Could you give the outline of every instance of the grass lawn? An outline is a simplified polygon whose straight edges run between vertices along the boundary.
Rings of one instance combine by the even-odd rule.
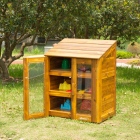
[[[139,83],[140,77],[140,70],[133,68],[120,68],[122,67],[117,68],[117,83],[116,92],[117,96],[116,107],[116,116],[113,117],[99,124],[73,120],[64,118],[56,117],[51,117],[36,119],[25,121],[23,119],[23,84],[22,79],[23,65],[10,65],[10,75],[18,78],[22,78],[16,83],[12,82],[8,83],[4,83],[0,82],[0,139],[7,140],[11,138],[14,140],[18,140],[22,139],[27,140],[47,140],[45,139],[54,140],[59,140],[57,139],[65,140],[69,140],[73,139],[78,140],[130,140],[136,140],[140,139],[140,81]],[[40,87],[38,86],[30,86],[34,89],[40,91]],[[42,85],[40,81],[40,85],[42,88]]]

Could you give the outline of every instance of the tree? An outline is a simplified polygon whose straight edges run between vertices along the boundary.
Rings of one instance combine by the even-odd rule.
[[[69,17],[62,21],[61,20],[59,21],[62,26],[60,26],[56,29],[59,30],[59,34],[55,33],[62,38],[65,36],[70,37],[83,38],[104,39],[117,40],[118,42],[118,46],[119,46],[127,41],[135,41],[140,35],[140,10],[139,5],[137,0],[129,1],[131,0],[104,0],[106,1],[100,0],[95,0],[93,1],[82,1],[82,3],[77,3],[77,9],[69,15]]]
[[[0,31],[3,35],[3,36],[0,40],[0,68],[1,72],[5,78],[9,78],[9,75],[8,68],[13,61],[19,58],[24,55],[24,48],[28,46],[34,45],[38,45],[35,42],[35,38],[38,36],[45,36],[46,38],[45,44],[42,45],[46,44],[48,39],[54,31],[55,27],[58,23],[58,21],[63,19],[63,18],[74,8],[69,6],[70,3],[66,0],[50,0],[52,1],[44,0],[1,0],[0,3]],[[22,43],[19,54],[14,56],[13,57],[12,53],[18,43]],[[2,42],[5,42],[5,49],[3,53],[3,55],[1,51],[2,47]],[[27,40],[28,38],[32,38],[30,42],[25,42],[26,38]]]

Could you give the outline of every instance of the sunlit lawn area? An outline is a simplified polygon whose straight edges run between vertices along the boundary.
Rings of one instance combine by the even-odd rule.
[[[33,140],[38,139],[42,140],[49,139],[55,140],[56,139],[66,140],[72,139],[79,140],[105,140],[103,139],[110,140],[138,140],[140,137],[140,81],[139,83],[140,77],[140,70],[132,68],[120,68],[122,67],[117,68],[117,81],[116,79],[117,85],[116,90],[117,98],[116,105],[117,107],[116,112],[116,116],[113,117],[99,124],[73,120],[64,118],[56,117],[51,117],[36,119],[25,121],[23,119],[23,84],[22,80],[23,72],[23,65],[10,65],[10,75],[16,78],[20,78],[17,83],[13,82],[7,83],[0,83],[0,138],[5,140],[11,138],[14,140],[18,140],[22,139],[27,140]],[[31,76],[30,85],[30,89],[35,95],[35,92],[38,93],[42,90],[43,86],[43,82],[40,75],[40,79],[38,76],[38,84]],[[33,101],[32,103],[33,109],[37,109],[41,107],[43,110],[43,104],[41,104],[39,99],[38,107],[34,102],[34,99],[38,100],[37,96],[32,97]]]

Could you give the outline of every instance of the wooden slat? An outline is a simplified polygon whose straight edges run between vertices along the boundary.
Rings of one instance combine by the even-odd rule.
[[[65,47],[74,49],[76,47],[80,48],[78,47],[80,47],[84,49],[85,48],[86,49],[87,48],[91,48],[99,50],[103,49],[102,51],[105,51],[103,50],[107,48],[109,48],[113,45],[111,44],[112,45],[108,44],[87,44],[73,43],[66,43],[60,42],[55,46],[56,48],[60,47],[65,48]]]
[[[87,93],[77,93],[77,98],[80,99],[84,99],[91,100],[91,94]]]
[[[23,58],[23,86],[24,100],[24,120],[29,120],[29,69],[28,62],[28,58]]]
[[[56,52],[54,53],[58,52],[56,53],[60,52],[67,53],[79,54],[84,55],[85,54],[96,55],[100,55],[104,54],[104,52],[98,51],[92,51],[88,50],[90,51],[86,50],[79,50],[81,49],[77,50],[73,50],[61,49],[52,48],[49,52]]]
[[[50,69],[50,61],[49,57],[45,57],[45,75],[44,79],[45,81],[44,80],[45,84],[44,86],[46,87],[44,87],[45,91],[44,98],[44,106],[45,116],[46,118],[49,114],[50,106],[50,98],[49,94],[50,86],[50,77],[49,73]]]
[[[102,106],[102,71],[101,73],[102,67],[102,58],[98,60],[97,61],[97,94],[96,92],[97,96],[96,99],[97,97],[97,123],[100,123],[101,122],[101,118]]]
[[[115,115],[115,114],[114,110],[110,109],[110,111],[107,111],[106,115],[105,112],[102,116],[102,121],[103,121]]]
[[[79,58],[87,58],[91,59],[89,58],[94,59],[98,59],[102,56],[100,55],[99,55],[95,54],[97,55],[93,54],[95,55],[91,54],[80,54],[74,53],[70,53],[66,52],[68,53],[62,52],[51,52],[49,51],[44,55],[48,56],[52,56],[63,57],[61,56],[66,57],[72,57],[76,58],[74,57]]]
[[[50,116],[55,116],[60,117],[71,118],[71,112],[67,112],[54,110],[50,110],[49,113]]]
[[[41,118],[44,117],[44,112],[38,112],[40,113],[35,113],[29,114],[29,119],[37,118]]]
[[[109,99],[113,98],[113,93],[111,94],[107,94],[109,95],[102,96],[102,102],[103,102]]]
[[[96,45],[92,44],[94,45],[90,44],[92,45],[86,44],[78,44],[78,45],[70,43],[69,45],[68,43],[64,45],[63,43],[59,44],[53,49],[60,49],[71,50],[75,50],[90,51],[94,51],[105,52],[109,47],[110,49],[111,45]]]
[[[91,122],[97,122],[97,96],[96,98],[97,94],[97,82],[96,78],[97,74],[97,68],[96,70],[97,64],[97,60],[92,60],[91,69],[91,76],[92,74],[91,78],[92,76],[91,85],[92,90],[91,94],[92,92],[91,97]]]
[[[113,52],[113,55],[115,59],[114,64],[114,74],[115,72],[114,79],[114,114],[116,114],[116,52],[117,42],[114,46],[115,48]]]
[[[80,64],[91,65],[91,59],[77,59],[77,64]]]
[[[85,114],[78,114],[77,112],[76,117],[77,121],[78,120],[91,122],[91,115]]]
[[[50,96],[54,96],[63,97],[67,97],[71,98],[71,92],[62,91],[54,90],[50,90],[49,93]]]
[[[77,43],[84,44],[82,43],[89,44],[113,44],[117,41],[115,40],[102,40],[88,39],[76,39],[70,38],[66,38],[62,40],[61,43]]]
[[[105,73],[102,73],[102,79],[107,79],[105,78],[113,77],[115,75],[115,71],[113,70]]]
[[[77,65],[76,58],[72,58],[72,91],[71,106],[71,111],[72,115],[71,113],[71,119],[76,119],[76,115],[77,105],[77,100],[76,96],[77,90]]]
[[[30,58],[29,56],[29,63],[37,63],[44,62],[44,57],[38,57],[34,58],[36,57]]]
[[[114,57],[108,57],[110,58],[106,58],[103,62],[102,65],[102,69],[105,69],[107,67],[114,67],[114,63],[112,63],[116,60],[115,59]]]
[[[106,53],[102,55],[104,56],[102,56],[104,60],[109,56],[116,47],[116,41],[113,45],[112,43],[112,47],[111,47],[105,52]]]
[[[102,106],[104,106],[109,103],[113,102],[115,100],[112,98],[110,98],[102,102]]]
[[[78,78],[90,78],[91,80],[91,73],[82,72],[78,72],[77,75]]]
[[[49,75],[63,76],[67,77],[71,77],[71,71],[70,70],[56,69],[54,70],[50,70]]]
[[[114,101],[110,102],[102,106],[102,112],[107,110],[113,107],[114,102],[112,102]]]

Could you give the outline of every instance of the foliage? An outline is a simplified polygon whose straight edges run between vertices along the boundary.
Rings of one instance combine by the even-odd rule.
[[[75,0],[67,1],[61,0],[58,1],[54,0],[49,1],[47,0],[29,0],[31,1],[24,0],[20,1],[18,0],[10,1],[4,0],[0,0],[0,34],[4,35],[0,39],[0,66],[2,70],[3,76],[8,78],[9,76],[8,68],[13,61],[20,58],[24,55],[24,49],[28,46],[35,45],[39,44],[35,42],[35,38],[39,36],[44,36],[46,39],[44,46],[49,38],[60,38],[69,37],[82,38],[105,39],[113,39],[118,41],[118,46],[128,40],[130,41],[135,40],[140,36],[140,9],[137,0],[105,0],[107,1],[97,0],[94,1],[88,0],[79,1]],[[15,55],[13,52],[16,46],[21,43],[22,44],[19,53]],[[3,54],[1,51],[2,42],[5,42],[5,48]]]
[[[136,54],[140,53],[140,44],[139,44],[136,42],[131,42],[127,47],[127,51],[128,51],[132,53]]]
[[[79,4],[78,9],[77,9],[64,20],[63,21],[59,21],[61,26],[58,26],[60,27],[56,29],[61,31],[55,33],[55,35],[59,36],[60,38],[67,37],[85,38],[102,39],[113,39],[118,41],[118,47],[121,44],[125,43],[126,41],[137,40],[137,39],[140,35],[140,9],[137,1],[123,0],[106,0],[108,1],[94,0],[96,1],[82,3],[80,6],[79,2],[77,5]],[[123,47],[122,45],[120,46]]]
[[[0,39],[0,67],[2,71],[4,77],[8,78],[9,76],[8,68],[13,61],[23,56],[24,54],[24,48],[28,46],[34,45],[38,45],[39,44],[35,42],[35,38],[38,36],[45,36],[46,38],[45,44],[42,45],[46,44],[48,39],[51,35],[53,31],[59,20],[62,20],[68,13],[70,11],[74,8],[70,7],[68,1],[64,1],[62,0],[58,1],[54,0],[49,1],[47,0],[37,0],[39,1],[33,0],[29,1],[25,0],[20,1],[18,0],[10,1],[1,0],[0,3],[0,31],[3,35]],[[21,43],[22,44],[19,53],[13,56],[13,52],[16,46],[17,45]],[[2,55],[2,52],[1,54],[2,43],[3,42],[5,42],[5,49]]]
[[[117,51],[117,58],[123,59],[126,58],[130,58],[135,55],[132,54],[132,53],[124,51]]]
[[[128,63],[128,64],[140,66],[140,60],[133,60],[126,63]]]

